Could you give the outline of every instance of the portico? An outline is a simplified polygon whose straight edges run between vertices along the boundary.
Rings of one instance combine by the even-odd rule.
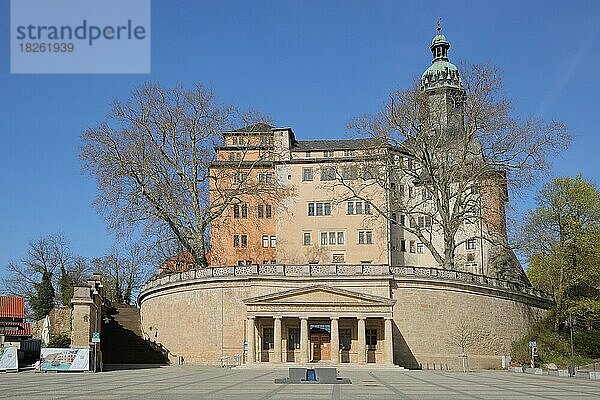
[[[248,343],[246,357],[246,363],[320,363],[341,364],[346,363],[363,364],[372,363],[393,365],[393,330],[392,309],[394,300],[325,285],[314,285],[306,287],[283,291],[244,300],[247,310],[246,338]]]

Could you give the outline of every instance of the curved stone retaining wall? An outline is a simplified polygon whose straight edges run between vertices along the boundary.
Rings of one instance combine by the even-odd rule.
[[[442,368],[457,369],[459,362],[461,336],[471,368],[500,368],[501,356],[510,353],[510,343],[523,334],[533,321],[541,316],[551,304],[551,300],[546,294],[522,285],[468,273],[420,267],[389,267],[384,265],[253,265],[245,266],[208,268],[154,277],[143,288],[139,297],[143,332],[149,339],[160,343],[171,352],[174,357],[183,356],[186,363],[219,364],[222,355],[244,359],[244,342],[246,338],[246,307],[242,300],[285,290],[322,284],[352,291],[396,300],[393,311],[394,363],[405,367]]]

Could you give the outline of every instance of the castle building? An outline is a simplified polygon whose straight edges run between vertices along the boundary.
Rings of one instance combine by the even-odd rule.
[[[499,367],[502,354],[509,354],[511,345],[551,303],[547,296],[532,289],[522,277],[520,266],[511,274],[499,274],[490,262],[494,248],[484,236],[506,237],[505,218],[506,187],[501,174],[488,178],[494,183],[481,192],[482,216],[479,223],[466,223],[460,228],[456,267],[443,270],[426,245],[414,233],[415,227],[429,233],[428,242],[440,244],[441,239],[434,229],[434,218],[425,212],[405,213],[397,204],[427,202],[430,194],[412,179],[400,176],[377,186],[378,170],[369,169],[375,160],[390,159],[403,168],[411,170],[414,159],[407,147],[384,144],[373,138],[329,140],[298,140],[292,129],[259,124],[224,133],[224,143],[216,148],[216,160],[211,167],[211,201],[228,205],[210,227],[210,267],[158,275],[147,282],[140,295],[142,329],[172,353],[172,357],[182,357],[192,363],[217,364],[226,358],[241,363],[305,363],[309,362],[400,365],[409,368],[426,368],[434,365],[457,368],[461,332],[482,339],[470,344],[471,367]],[[442,131],[460,126],[462,107],[449,99],[464,93],[457,68],[448,61],[449,42],[439,32],[432,41],[433,63],[421,77],[421,88]]]

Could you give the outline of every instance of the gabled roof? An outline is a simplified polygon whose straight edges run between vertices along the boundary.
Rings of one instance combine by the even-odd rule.
[[[387,306],[391,306],[396,302],[393,299],[362,293],[321,284],[309,286],[282,291],[260,296],[249,298],[243,300],[246,305],[300,303],[317,303],[330,301],[333,297],[344,303],[363,303],[372,305]],[[329,294],[329,297],[323,297],[323,294]]]
[[[373,138],[360,138],[356,139],[323,140],[303,140],[297,141],[297,145],[291,151],[306,151],[329,150],[352,150],[376,147],[380,145],[380,140]]]
[[[245,133],[262,132],[271,132],[274,127],[270,125],[265,123],[260,122],[250,125],[234,130],[233,132]]]
[[[24,299],[22,296],[0,296],[0,318],[25,318],[25,314]]]

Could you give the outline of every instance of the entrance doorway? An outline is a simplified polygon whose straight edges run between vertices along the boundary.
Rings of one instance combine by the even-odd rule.
[[[322,361],[327,361],[331,360],[330,330],[330,324],[311,324],[310,327],[311,359],[311,361],[315,362]]]

